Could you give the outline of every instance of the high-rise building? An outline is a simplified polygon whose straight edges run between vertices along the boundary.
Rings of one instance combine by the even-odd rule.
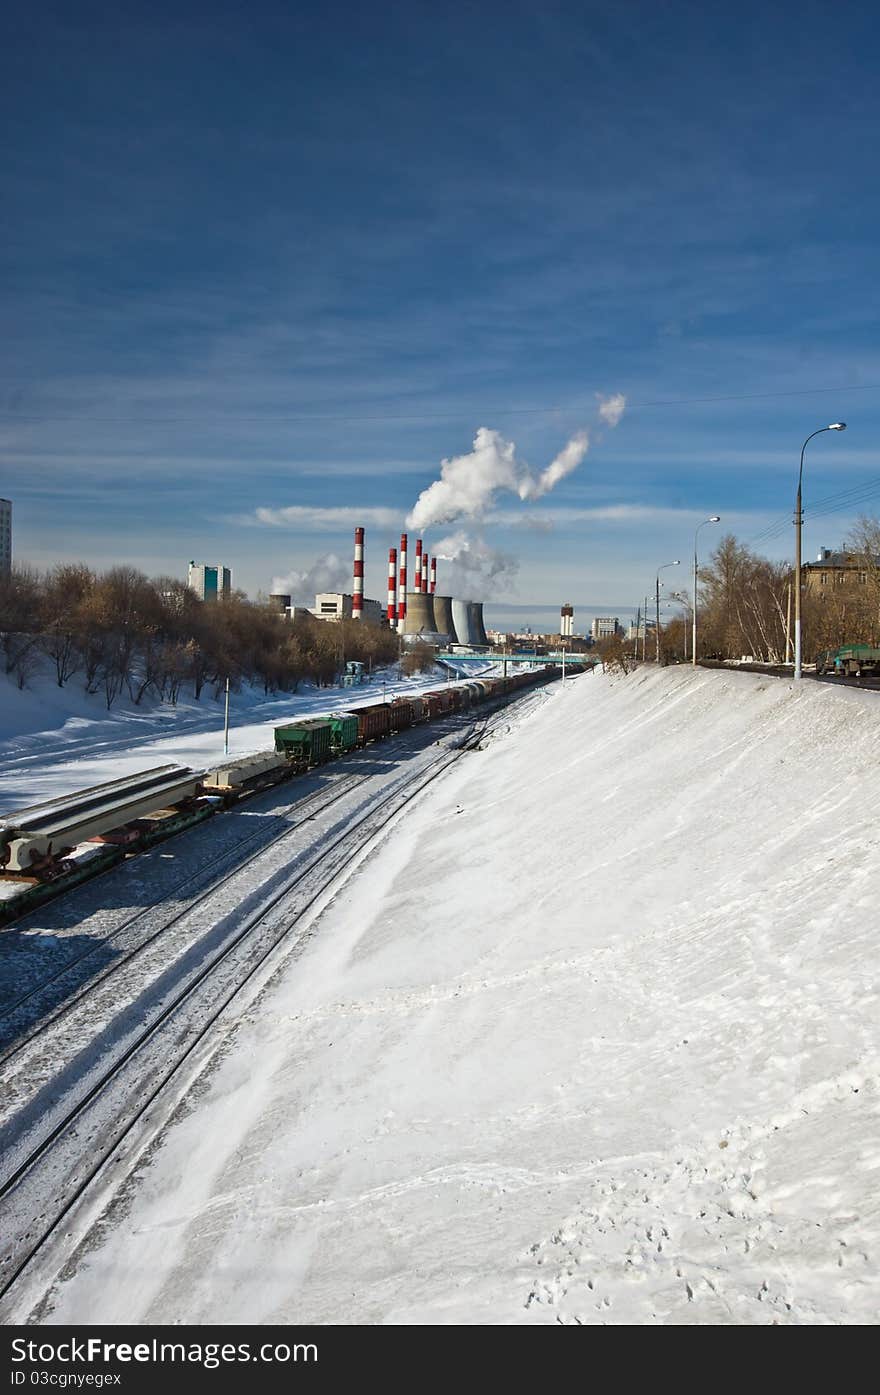
[[[12,562],[12,502],[6,499],[0,499],[0,576],[8,576],[11,570]]]
[[[204,601],[215,601],[219,598],[227,598],[231,592],[231,570],[225,567],[200,564],[191,561],[188,570],[188,586]]]
[[[573,634],[573,619],[574,611],[571,603],[565,603],[561,608],[560,633],[561,637],[571,637]]]

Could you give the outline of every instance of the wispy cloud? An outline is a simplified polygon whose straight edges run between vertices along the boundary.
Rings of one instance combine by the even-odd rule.
[[[310,531],[333,532],[346,528],[359,526],[396,527],[401,521],[401,513],[393,509],[369,507],[320,507],[295,505],[278,508],[258,507],[252,514],[238,515],[234,521],[246,526],[284,528],[294,531]]]

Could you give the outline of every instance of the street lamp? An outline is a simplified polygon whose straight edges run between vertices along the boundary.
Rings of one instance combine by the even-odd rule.
[[[656,652],[656,661],[659,667],[660,659],[660,610],[659,589],[660,585],[659,576],[660,571],[667,568],[680,565],[680,558],[667,564],[662,564],[657,573],[655,587],[656,615],[656,630],[655,634]]]
[[[801,450],[800,463],[794,522],[796,538],[795,559],[795,644],[794,677],[797,681],[802,678],[801,613],[801,553],[802,531],[802,477],[806,445],[813,437],[826,431],[845,431],[846,422],[836,422],[811,433],[805,440]]]
[[[707,524],[713,524],[721,521],[720,516],[714,515],[704,520],[695,530],[694,543],[693,573],[692,648],[692,666],[696,667],[697,661],[697,593],[698,575],[697,540],[700,529]]]

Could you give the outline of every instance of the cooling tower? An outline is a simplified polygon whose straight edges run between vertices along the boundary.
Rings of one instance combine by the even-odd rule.
[[[470,643],[479,646],[488,646],[489,641],[485,631],[483,619],[483,602],[467,602],[467,606],[469,621],[469,632],[471,636]]]
[[[451,597],[434,594],[428,598],[433,601],[434,617],[438,632],[447,635],[449,643],[459,643],[453,619],[453,602]]]
[[[478,642],[471,633],[470,624],[469,603],[456,599],[452,599],[452,616],[454,628],[457,638],[457,643],[464,645],[472,645]]]
[[[429,594],[418,591],[407,591],[406,596],[406,611],[403,630],[404,636],[414,636],[419,635],[432,636],[437,632],[434,618],[433,597]]]

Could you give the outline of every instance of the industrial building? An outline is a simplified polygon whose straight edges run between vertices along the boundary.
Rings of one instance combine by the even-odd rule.
[[[231,593],[231,569],[220,565],[198,564],[191,561],[189,565],[187,583],[190,589],[194,591],[202,601],[215,601],[220,598],[228,598]]]
[[[482,602],[459,599],[437,594],[437,559],[428,555],[420,538],[416,540],[414,573],[411,587],[408,578],[408,536],[402,533],[399,548],[389,548],[386,605],[363,596],[365,529],[357,527],[354,533],[354,549],[351,593],[326,592],[317,594],[310,614],[317,619],[332,621],[365,619],[376,624],[386,623],[400,635],[403,643],[423,641],[436,646],[459,646],[467,648],[489,648],[489,640],[484,627]],[[269,606],[279,613],[295,618],[296,610],[286,592],[269,595]]]
[[[383,608],[379,602],[348,593],[318,593],[315,598],[315,604],[310,613],[318,619],[334,621],[357,618],[355,607],[356,600],[360,601],[360,617],[379,625],[383,618]]]
[[[10,574],[12,563],[12,501],[5,499],[0,499],[0,577],[6,576]]]

